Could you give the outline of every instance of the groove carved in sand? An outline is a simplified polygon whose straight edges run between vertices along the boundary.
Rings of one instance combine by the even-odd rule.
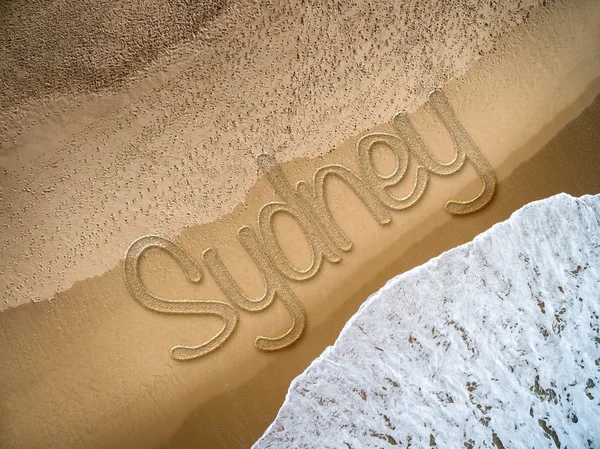
[[[414,206],[422,196],[428,185],[429,175],[448,176],[458,172],[469,160],[480,177],[483,185],[479,194],[468,201],[449,200],[444,207],[448,213],[458,215],[468,214],[486,206],[494,195],[497,183],[494,171],[457,119],[444,94],[440,90],[430,93],[430,103],[435,113],[452,137],[455,149],[455,158],[446,164],[433,157],[405,114],[394,116],[393,123],[399,134],[373,133],[362,137],[357,143],[359,175],[340,165],[329,165],[321,167],[315,172],[312,185],[300,180],[294,189],[273,157],[266,154],[257,156],[257,163],[282,201],[266,203],[259,211],[257,225],[258,235],[250,226],[244,226],[237,231],[240,242],[264,277],[265,293],[258,299],[250,299],[234,280],[214,248],[208,248],[202,255],[208,270],[228,300],[239,309],[253,313],[263,311],[278,298],[291,315],[292,323],[288,331],[277,337],[258,336],[255,342],[256,348],[262,351],[275,351],[291,345],[301,336],[306,324],[306,311],[287,283],[286,278],[293,281],[305,281],[312,278],[319,272],[324,260],[334,263],[341,261],[341,251],[351,251],[352,242],[336,223],[330,210],[324,185],[327,177],[334,176],[340,179],[356,194],[378,224],[385,225],[392,220],[388,210],[401,211]],[[216,315],[224,321],[224,326],[218,334],[199,346],[175,346],[170,353],[175,360],[195,359],[215,350],[231,337],[239,319],[236,310],[227,303],[208,300],[165,300],[150,293],[143,284],[138,269],[139,258],[150,248],[159,248],[168,253],[181,267],[190,282],[197,283],[202,279],[202,269],[182,248],[164,238],[155,236],[143,236],[136,240],[126,252],[124,268],[126,285],[135,300],[148,309],[159,313],[180,314]],[[273,218],[280,213],[288,214],[296,221],[309,244],[313,257],[308,267],[300,268],[293,265],[282,250],[274,231]],[[371,153],[375,144],[383,144],[393,152],[398,162],[393,174],[385,176],[378,172],[373,163]],[[409,169],[411,155],[416,159],[416,177],[411,193],[402,198],[395,197],[388,189],[401,183]]]

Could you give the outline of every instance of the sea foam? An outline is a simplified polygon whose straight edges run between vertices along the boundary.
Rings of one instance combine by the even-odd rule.
[[[577,198],[562,194],[527,205],[473,240],[391,280],[367,300],[345,326],[338,339],[292,383],[279,415],[253,448],[357,448],[414,447],[581,448],[600,447],[600,195]]]

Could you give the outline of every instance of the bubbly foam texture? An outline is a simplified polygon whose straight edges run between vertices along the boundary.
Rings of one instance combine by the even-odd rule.
[[[391,279],[380,291],[372,295],[345,327],[335,345],[327,349],[292,385],[277,418],[253,448],[375,448],[412,445],[416,447],[595,447],[599,444],[600,320],[600,195],[577,198],[564,194],[529,204],[470,243],[447,252],[420,267]]]

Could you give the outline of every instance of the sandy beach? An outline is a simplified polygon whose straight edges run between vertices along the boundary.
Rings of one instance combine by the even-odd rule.
[[[4,447],[250,447],[273,420],[291,381],[334,340],[361,303],[387,280],[475,237],[525,204],[560,192],[578,195],[600,192],[597,174],[600,167],[600,31],[600,7],[591,1],[576,4],[557,3],[523,13],[519,23],[497,39],[510,20],[497,11],[493,27],[470,47],[456,44],[451,57],[415,81],[415,71],[393,75],[398,63],[386,59],[386,52],[365,59],[367,67],[348,66],[343,73],[348,81],[296,86],[295,94],[278,93],[278,85],[295,86],[286,69],[272,71],[282,77],[268,83],[268,61],[242,69],[245,61],[222,56],[233,68],[228,76],[212,53],[234,33],[225,23],[243,24],[249,17],[258,24],[272,13],[273,4],[249,16],[248,5],[217,7],[209,20],[222,35],[213,42],[207,36],[216,31],[199,29],[200,41],[188,42],[177,33],[163,36],[164,45],[179,44],[147,77],[125,83],[138,58],[132,53],[109,78],[112,92],[82,76],[73,93],[60,86],[33,90],[27,95],[3,97],[2,190],[2,304],[0,358],[11,361],[1,366],[0,445]],[[211,353],[187,362],[172,360],[169,351],[176,345],[197,345],[217,335],[224,322],[215,316],[166,315],[145,309],[134,299],[124,277],[124,256],[130,244],[144,234],[160,235],[179,245],[204,271],[200,284],[191,284],[175,260],[159,250],[150,249],[139,262],[140,279],[151,293],[162,298],[228,300],[207,268],[204,250],[213,248],[247,297],[258,299],[264,292],[263,275],[236,235],[242,225],[257,229],[259,212],[264,205],[281,199],[254,159],[262,151],[273,156],[292,187],[299,181],[311,182],[318,168],[336,164],[361,174],[356,143],[374,133],[398,134],[390,119],[404,109],[433,156],[448,162],[455,152],[451,137],[425,100],[432,87],[441,87],[457,118],[493,170],[498,183],[495,196],[482,210],[459,217],[443,210],[448,199],[468,200],[480,193],[482,182],[472,163],[448,177],[431,176],[423,197],[412,208],[389,212],[392,221],[382,227],[348,186],[336,179],[329,180],[325,191],[332,216],[353,244],[337,264],[324,261],[314,276],[304,281],[285,280],[305,311],[306,324],[297,342],[273,354],[255,349],[255,337],[281,335],[290,328],[290,314],[279,297],[267,309],[253,314],[239,309],[237,327],[228,340]],[[311,266],[311,247],[300,226],[286,213],[273,220],[274,235],[293,266]],[[387,148],[373,150],[373,167],[388,175],[398,163]],[[404,180],[391,190],[398,198],[409,193],[415,179],[414,159]],[[383,29],[371,42],[374,47],[395,42]],[[193,103],[213,86],[208,108],[200,110]],[[259,40],[260,45],[288,45],[285,35]],[[215,64],[208,79],[195,69],[206,61]],[[334,38],[324,57],[334,67]],[[361,85],[359,73],[380,73]],[[462,59],[465,48],[482,56]],[[256,33],[273,33],[276,28],[258,27]],[[245,75],[253,80],[231,89]],[[295,20],[281,29],[293,34]],[[352,40],[348,48],[364,48]]]

